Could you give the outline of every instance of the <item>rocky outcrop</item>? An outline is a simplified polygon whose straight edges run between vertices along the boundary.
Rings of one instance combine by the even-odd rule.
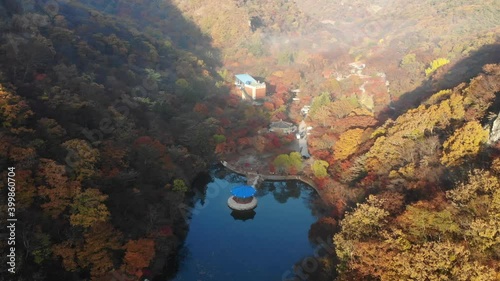
[[[488,144],[493,144],[500,140],[500,115],[499,113],[493,122],[493,123],[491,127],[490,133],[489,135]]]

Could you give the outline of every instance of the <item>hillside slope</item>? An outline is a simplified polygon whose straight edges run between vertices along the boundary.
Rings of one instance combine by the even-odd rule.
[[[1,280],[107,280],[120,277],[138,281],[147,267],[151,275],[160,275],[174,272],[177,250],[187,230],[187,216],[192,182],[201,173],[205,173],[214,156],[215,142],[212,138],[218,127],[218,121],[194,110],[196,103],[213,96],[220,96],[213,106],[223,106],[228,91],[213,74],[212,67],[183,45],[182,36],[157,36],[154,28],[148,29],[134,17],[121,18],[114,14],[98,10],[82,1],[1,1],[0,80],[0,163],[1,173],[6,179],[10,166],[17,184],[16,195],[16,275],[2,275]],[[184,30],[202,41],[203,35],[185,21]],[[172,7],[168,12],[176,16],[174,22],[178,25],[183,17]],[[2,264],[7,262],[7,248],[2,247]],[[2,203],[2,217],[6,215],[6,205]],[[171,24],[166,20],[159,28]]]

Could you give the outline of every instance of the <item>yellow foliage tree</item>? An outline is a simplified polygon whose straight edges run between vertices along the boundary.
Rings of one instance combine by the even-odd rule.
[[[291,152],[289,155],[290,163],[291,167],[294,167],[292,168],[298,171],[301,170],[302,166],[302,157],[300,153],[298,152]]]
[[[444,150],[441,159],[442,164],[450,167],[459,165],[463,163],[466,157],[476,156],[479,151],[481,144],[487,140],[488,132],[482,128],[479,122],[475,121],[471,121],[455,132],[452,136],[447,139],[443,145]]]
[[[362,140],[364,130],[358,128],[352,129],[347,131],[342,134],[339,139],[336,143],[334,147],[334,158],[341,161],[346,159],[356,151]]]
[[[275,167],[282,171],[284,171],[288,169],[290,165],[290,159],[289,155],[285,154],[280,154],[274,159],[273,163]]]
[[[290,170],[288,169],[293,169],[297,171],[301,170],[302,166],[302,157],[300,153],[296,152],[291,152],[289,155],[285,154],[281,154],[277,156],[273,162],[274,166],[279,169],[283,171]]]
[[[376,236],[381,228],[385,226],[389,213],[385,210],[381,208],[382,203],[376,196],[370,195],[366,203],[360,204],[358,203],[356,208],[352,213],[347,213],[340,224],[342,229],[339,233],[335,234],[333,239],[336,253],[341,262],[340,270],[341,272],[343,267],[352,262],[352,259],[359,250],[357,243],[359,241],[367,238]]]
[[[367,155],[366,168],[375,171],[380,174],[384,174],[394,169],[395,170],[409,162],[415,161],[414,157],[407,157],[413,155],[417,155],[418,152],[412,153],[412,150],[418,150],[418,143],[425,139],[426,134],[432,134],[435,129],[445,129],[451,125],[453,121],[459,120],[460,121],[464,120],[466,111],[470,105],[470,100],[458,92],[450,93],[445,93],[450,96],[443,100],[443,92],[439,92],[428,100],[437,103],[429,105],[422,105],[417,108],[409,110],[400,116],[394,121],[390,120],[376,131],[370,136],[377,139]]]
[[[428,76],[434,72],[439,68],[451,62],[448,59],[444,58],[438,58],[431,62],[429,67],[425,69],[425,73],[427,77]]]
[[[491,168],[492,170],[497,173],[500,173],[500,158],[496,158],[492,161]]]
[[[71,225],[78,226],[89,227],[93,225],[98,222],[104,222],[108,219],[110,214],[106,206],[103,202],[109,197],[103,194],[97,189],[89,188],[75,197],[73,202],[71,206],[71,212],[70,221]]]
[[[435,211],[428,208],[430,207],[420,202],[407,207],[406,211],[402,215],[398,217],[398,223],[402,226],[409,237],[413,241],[424,242],[429,239],[434,238],[450,238],[454,235],[457,235],[460,231],[459,225],[454,220],[454,215],[451,208],[440,211]]]
[[[447,90],[442,90],[434,94],[426,101],[423,103],[430,105],[435,104],[449,97],[452,93],[453,92],[449,89],[445,89]]]
[[[73,139],[63,143],[62,146],[68,150],[68,154],[65,160],[67,165],[71,168],[75,175],[77,180],[81,180],[86,179],[95,175],[95,169],[94,165],[99,161],[99,150],[92,147],[87,141],[79,139]]]
[[[405,251],[396,255],[383,271],[382,269],[380,276],[381,280],[481,280],[494,280],[494,272],[492,269],[470,261],[470,253],[463,246],[446,242],[429,242],[421,245],[414,245],[411,251]]]
[[[467,182],[461,183],[455,188],[446,192],[447,197],[460,212],[460,221],[466,222],[464,232],[467,237],[467,241],[483,255],[491,255],[490,259],[497,257],[500,252],[500,182],[497,176],[493,175],[488,171],[476,169],[469,173]]]
[[[369,237],[377,234],[378,231],[384,226],[387,221],[386,218],[390,215],[386,210],[382,209],[382,201],[377,197],[371,194],[368,198],[366,203],[360,204],[358,203],[356,208],[352,213],[347,213],[341,223],[342,231],[338,234],[350,239],[360,239]]]
[[[315,160],[312,167],[313,172],[316,178],[323,178],[327,176],[327,169],[329,165],[328,162],[327,162],[323,160]]]
[[[402,58],[400,65],[403,66],[409,65],[414,63],[418,60],[416,60],[416,55],[414,53],[410,53],[406,55]]]

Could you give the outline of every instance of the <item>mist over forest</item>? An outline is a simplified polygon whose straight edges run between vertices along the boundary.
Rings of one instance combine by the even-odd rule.
[[[318,220],[308,227],[308,238],[312,246],[319,247],[317,236],[332,245],[332,250],[313,253],[291,265],[294,276],[280,279],[321,281],[344,280],[500,280],[500,65],[500,6],[497,0],[374,0],[329,1],[323,0],[127,0],[0,0],[0,128],[1,219],[7,227],[0,232],[0,280],[93,280],[173,280],[181,270],[193,209],[208,196],[206,186],[220,180],[244,181],[232,171],[250,171],[265,178],[301,179],[319,198],[306,206]],[[272,194],[281,205],[301,194],[294,180],[289,187],[271,187],[267,181],[256,187],[257,197]],[[246,92],[254,83],[265,88],[263,95]],[[238,81],[241,74],[249,74],[255,82]],[[315,263],[312,270],[302,261],[309,258]]]

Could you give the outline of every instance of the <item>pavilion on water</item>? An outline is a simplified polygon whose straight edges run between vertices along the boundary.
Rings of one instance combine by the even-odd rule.
[[[231,209],[236,210],[251,210],[255,208],[257,204],[257,200],[254,196],[257,190],[252,186],[246,185],[235,186],[231,191],[232,195],[228,200],[228,205]]]

